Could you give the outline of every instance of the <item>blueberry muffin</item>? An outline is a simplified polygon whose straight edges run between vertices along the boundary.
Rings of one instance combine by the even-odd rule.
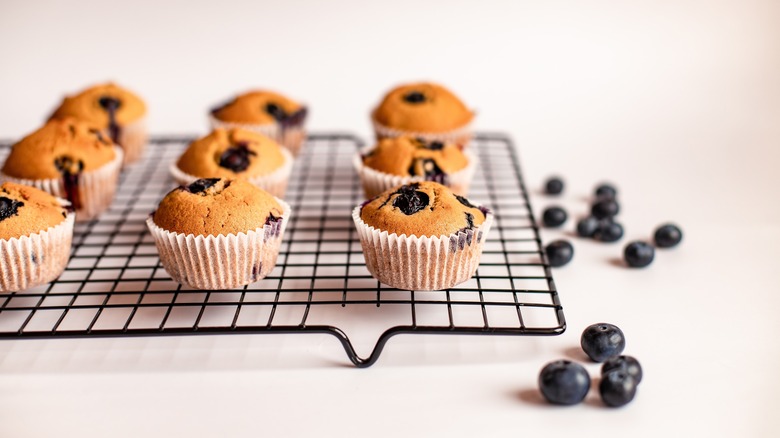
[[[308,111],[307,107],[280,94],[268,91],[250,91],[236,97],[231,101],[213,109],[210,114],[211,127],[239,127],[255,131],[273,138],[297,156],[306,136],[304,125]]]
[[[1,170],[0,179],[7,180],[36,187],[58,197],[67,199],[76,213],[77,221],[83,221],[94,219],[106,209],[112,202],[117,185],[122,161],[122,149],[117,146],[102,131],[87,123],[70,118],[52,120],[14,145]]]
[[[145,123],[147,110],[144,102],[135,94],[113,83],[107,83],[90,87],[75,95],[66,97],[50,118],[55,119],[72,117],[90,124],[102,130],[114,142],[124,148],[124,164],[131,163],[139,160],[146,146],[148,136]]]
[[[185,185],[202,178],[213,178],[244,179],[278,197],[283,197],[293,165],[293,158],[289,151],[281,147],[273,140],[259,133],[238,128],[227,129],[217,128],[212,133],[193,142],[171,168],[171,173],[178,183]]]
[[[447,187],[435,182],[418,182],[391,189],[353,209],[353,219],[357,228],[369,272],[381,282],[400,289],[417,290],[440,290],[450,288],[471,278],[477,269],[485,238],[492,224],[493,214],[490,210],[472,203],[467,199],[453,193]]]
[[[283,233],[290,216],[289,205],[244,180],[218,178],[198,179],[189,185],[179,187],[168,193],[148,220],[147,224],[157,245],[161,263],[174,280],[197,289],[229,289],[239,287],[264,278],[275,266]]]
[[[360,176],[367,199],[390,188],[418,181],[435,181],[447,186],[458,195],[466,195],[477,164],[476,156],[467,151],[463,151],[454,144],[437,141],[428,141],[421,138],[405,135],[398,137],[381,139],[376,146],[355,154],[353,165]]]
[[[62,273],[69,259],[74,223],[74,214],[65,206],[65,202],[35,188],[5,181],[0,187],[0,291],[5,292],[19,291],[52,281]]]
[[[406,134],[432,141],[454,142],[464,148],[471,139],[470,125],[475,115],[457,96],[443,86],[432,83],[414,83],[397,87],[390,91],[372,113],[372,120],[377,138],[395,137]]]

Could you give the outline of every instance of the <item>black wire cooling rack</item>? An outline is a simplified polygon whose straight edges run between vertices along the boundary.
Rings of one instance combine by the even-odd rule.
[[[146,336],[245,333],[328,333],[339,339],[351,361],[358,367],[368,367],[377,360],[388,340],[396,334],[557,335],[565,330],[564,315],[531,209],[514,147],[505,135],[479,134],[471,146],[481,160],[468,197],[492,207],[497,217],[486,241],[480,266],[474,278],[450,290],[430,292],[398,290],[379,283],[367,271],[350,210],[364,199],[360,183],[351,166],[351,157],[362,144],[355,136],[343,134],[311,134],[294,168],[286,198],[293,210],[276,267],[266,278],[238,290],[191,290],[172,281],[158,261],[156,248],[144,222],[161,198],[175,186],[167,169],[187,145],[189,138],[153,138],[142,161],[125,170],[113,206],[96,221],[76,225],[71,261],[57,281],[22,292],[0,294],[0,339]],[[360,358],[348,334],[360,333],[364,326],[384,324],[369,356]],[[0,158],[4,159],[8,145],[0,146]]]

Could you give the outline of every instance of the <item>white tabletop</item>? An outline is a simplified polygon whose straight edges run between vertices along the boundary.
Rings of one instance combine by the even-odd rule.
[[[780,4],[772,1],[709,2],[683,1],[645,5],[616,1],[578,2],[515,2],[511,5],[462,5],[400,1],[373,6],[365,2],[181,2],[133,1],[118,7],[105,2],[30,2],[13,0],[0,4],[0,138],[15,139],[36,128],[64,94],[111,78],[137,91],[148,101],[152,134],[203,133],[207,108],[241,90],[256,86],[278,89],[310,104],[312,130],[347,131],[369,138],[368,111],[386,89],[404,80],[429,79],[447,84],[479,111],[477,129],[508,132],[518,145],[535,210],[559,202],[575,217],[588,210],[587,197],[597,182],[610,180],[619,187],[626,238],[618,244],[602,244],[571,237],[572,221],[561,231],[543,230],[543,239],[570,238],[576,248],[573,263],[554,272],[569,329],[559,337],[401,336],[391,339],[378,362],[369,369],[352,368],[336,338],[323,335],[279,335],[16,341],[0,341],[0,437],[107,436],[569,436],[777,436],[780,376],[778,253],[780,246],[780,172]],[[593,390],[583,405],[561,408],[542,403],[535,382],[544,363],[559,358],[585,360],[578,348],[580,332],[589,324],[603,321],[619,325],[627,335],[627,353],[640,359],[646,374],[634,402],[621,409],[605,408]],[[679,249],[657,251],[655,262],[645,270],[630,270],[617,263],[627,240],[649,238],[656,224],[677,221],[686,235]],[[545,176],[562,174],[567,184],[565,197],[553,200],[538,193]],[[598,364],[586,364],[592,376],[598,375]]]

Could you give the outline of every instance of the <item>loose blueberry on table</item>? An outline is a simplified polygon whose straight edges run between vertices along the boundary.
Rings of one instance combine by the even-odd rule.
[[[646,267],[654,260],[654,248],[648,243],[640,241],[634,241],[625,246],[624,253],[624,259],[627,264],[632,267]]]
[[[547,364],[541,371],[539,377],[538,382],[541,393],[547,401],[554,404],[567,405],[572,405],[581,402],[587,394],[591,383],[590,378],[585,368],[578,364],[567,360],[558,360]]]
[[[670,248],[679,244],[682,239],[682,232],[679,227],[673,224],[665,224],[656,229],[654,236],[655,244],[660,248]]]
[[[558,227],[562,225],[568,219],[568,215],[564,209],[560,207],[554,206],[556,207],[550,207],[544,210],[542,218],[543,224],[548,227]]]
[[[545,247],[545,252],[547,256],[550,266],[555,267],[560,267],[566,265],[572,260],[574,251],[572,245],[568,241],[562,240],[558,240],[552,242]]]
[[[601,370],[601,374],[604,375],[610,372],[617,370],[623,371],[634,379],[637,385],[642,382],[643,373],[641,365],[633,356],[621,355],[607,359],[602,366]]]
[[[611,218],[615,216],[619,213],[620,209],[619,204],[613,199],[600,199],[592,205],[591,214],[598,219],[604,219]]]
[[[592,216],[588,216],[580,220],[577,224],[577,234],[581,237],[593,237],[595,233],[599,227],[599,220]]]
[[[626,344],[623,332],[616,325],[605,323],[597,323],[586,328],[583,332],[581,338],[581,347],[591,360],[598,362],[602,362],[611,357],[620,355],[624,349]]]
[[[602,198],[613,199],[617,196],[617,191],[615,187],[610,184],[605,183],[598,186],[595,191],[596,198]]]
[[[616,369],[603,374],[599,386],[599,390],[602,400],[607,406],[614,407],[624,406],[633,400],[636,394],[637,384],[636,380],[626,372],[620,369]]]
[[[619,224],[608,219],[600,220],[597,230],[593,233],[593,238],[599,241],[609,243],[618,241],[623,237],[624,231],[622,225]]]
[[[558,195],[562,193],[564,188],[564,183],[562,179],[558,177],[550,177],[545,183],[545,193],[551,195]]]

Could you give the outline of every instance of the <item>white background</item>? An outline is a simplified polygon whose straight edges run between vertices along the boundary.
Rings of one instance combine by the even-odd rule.
[[[404,80],[431,79],[448,85],[479,111],[478,129],[509,132],[517,142],[536,211],[553,202],[563,204],[574,217],[587,211],[586,197],[597,182],[608,179],[619,186],[627,239],[648,238],[656,224],[671,220],[682,225],[686,237],[680,249],[660,252],[648,270],[629,270],[618,265],[622,244],[606,245],[575,239],[575,261],[554,273],[570,328],[556,338],[518,338],[403,336],[392,339],[377,364],[368,370],[352,369],[335,338],[315,335],[0,342],[0,436],[411,436],[777,436],[780,372],[778,257],[780,245],[780,3],[773,1],[519,1],[502,3],[397,1],[375,4],[360,1],[168,2],[45,2],[1,0],[0,5],[0,138],[15,139],[36,128],[65,94],[111,78],[135,90],[148,101],[152,134],[205,133],[205,111],[212,105],[252,86],[276,89],[309,103],[312,129],[350,131],[369,137],[368,112],[388,88]],[[538,371],[547,361],[563,357],[582,359],[576,349],[583,327],[600,320],[615,323],[627,333],[627,351],[641,360],[647,374],[634,403],[619,410],[603,408],[594,392],[581,406],[562,408],[542,404],[535,389]],[[563,200],[552,200],[537,194],[544,177],[556,172],[569,184]],[[545,241],[567,234],[544,230]],[[587,365],[595,377],[599,366]]]

